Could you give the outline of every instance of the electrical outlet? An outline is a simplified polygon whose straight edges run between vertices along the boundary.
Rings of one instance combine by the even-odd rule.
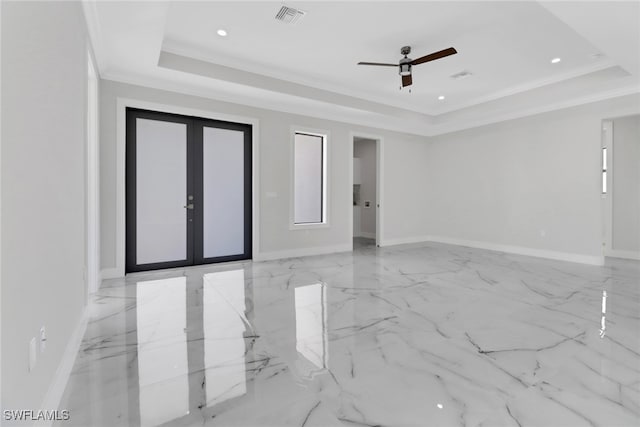
[[[36,342],[36,338],[34,337],[30,340],[29,347],[29,372],[33,371],[35,367],[37,358]]]
[[[42,326],[40,330],[40,352],[42,353],[45,351],[46,347],[46,342],[47,340],[46,335],[46,331],[44,326]]]

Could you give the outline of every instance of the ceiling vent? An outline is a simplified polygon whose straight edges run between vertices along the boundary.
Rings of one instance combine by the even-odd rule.
[[[284,23],[291,24],[295,24],[301,20],[305,16],[306,12],[298,9],[293,8],[286,6],[282,6],[281,8],[275,17],[275,19]]]
[[[462,79],[469,77],[473,74],[472,73],[466,70],[464,70],[460,72],[452,75],[450,77],[455,80]]]

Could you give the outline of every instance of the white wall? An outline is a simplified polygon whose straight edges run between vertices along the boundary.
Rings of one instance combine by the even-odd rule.
[[[2,102],[0,102],[0,242],[2,241],[2,173],[2,125],[1,127],[2,119]],[[0,100],[2,100],[2,57],[1,53],[2,49],[2,3],[0,0]],[[3,390],[2,373],[2,341],[1,337],[2,333],[0,324],[0,408],[3,408],[2,388]],[[2,245],[0,244],[0,322],[1,322],[2,317]],[[2,421],[0,421],[0,425],[2,425]]]
[[[2,167],[2,319],[2,409],[40,409],[71,336],[83,313],[85,286],[83,278],[85,251],[85,141],[87,85],[87,44],[84,19],[80,4],[75,2],[54,3],[2,2]],[[42,325],[47,329],[48,338],[46,351],[39,354],[35,371],[28,372],[28,347],[30,339],[37,336]]]
[[[100,93],[101,135],[101,249],[103,270],[117,267],[116,256],[116,185],[117,101],[118,97],[172,106],[255,118],[259,119],[259,186],[260,244],[259,253],[274,255],[308,253],[324,248],[350,248],[352,243],[351,228],[352,192],[350,174],[353,155],[349,132],[380,135],[385,140],[385,192],[387,196],[384,222],[386,238],[408,238],[416,233],[423,233],[426,229],[421,217],[407,218],[403,215],[405,207],[420,207],[420,202],[403,190],[409,182],[409,188],[419,188],[427,177],[423,162],[427,148],[422,137],[374,129],[343,123],[272,111],[155,89],[103,80]],[[289,230],[290,171],[291,125],[329,132],[328,169],[329,198],[328,202],[329,228]]]
[[[612,215],[612,250],[617,251],[630,252],[640,256],[640,115],[636,115],[613,120],[613,143],[612,186],[611,190],[613,206]]]
[[[354,139],[354,157],[360,158],[360,174],[361,178],[360,197],[360,235],[371,238],[375,237],[376,229],[376,140]],[[371,201],[370,208],[365,208],[365,201]]]
[[[544,255],[585,262],[601,262],[602,256],[601,226],[602,222],[600,177],[601,169],[600,146],[600,126],[603,118],[640,110],[640,96],[634,95],[430,138],[426,166],[429,172],[424,188],[428,201],[425,217],[429,224],[429,234],[433,239],[496,248],[502,247],[525,253]]]

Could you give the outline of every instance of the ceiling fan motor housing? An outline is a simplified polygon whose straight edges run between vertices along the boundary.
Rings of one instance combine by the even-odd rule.
[[[411,75],[412,63],[411,65],[412,59],[406,57],[402,59],[401,59],[399,63],[399,75],[404,76]]]

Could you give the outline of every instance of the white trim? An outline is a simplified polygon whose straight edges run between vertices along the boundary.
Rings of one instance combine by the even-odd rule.
[[[600,256],[586,255],[573,253],[554,251],[494,243],[436,236],[417,236],[413,237],[392,239],[386,242],[387,246],[413,243],[434,242],[488,250],[520,255],[557,260],[584,264],[597,265],[604,265],[604,257]]]
[[[412,119],[403,120],[388,116],[382,121],[376,118],[366,119],[359,115],[351,115],[347,118],[342,110],[338,115],[332,107],[339,104],[328,104],[324,107],[293,106],[276,103],[263,99],[255,99],[244,96],[218,93],[213,93],[205,88],[196,88],[180,82],[162,80],[156,77],[132,75],[128,73],[120,73],[108,70],[100,73],[103,79],[133,85],[178,93],[271,111],[275,111],[323,119],[353,125],[359,125],[378,129],[431,137],[535,115],[569,108],[633,94],[640,94],[640,87],[636,85],[600,92],[578,97],[568,100],[523,110],[496,115],[485,119],[473,120],[465,118],[455,122],[446,122],[439,124],[431,124],[431,119],[436,116],[426,116],[430,123],[425,124]],[[359,112],[370,112],[359,108]],[[634,110],[629,114],[639,112]]]
[[[375,239],[377,234],[369,232],[365,232],[361,231],[362,232],[356,233],[355,237],[359,237],[371,239]]]
[[[329,195],[331,191],[330,168],[329,163],[333,163],[330,159],[330,151],[329,147],[331,138],[330,131],[321,129],[310,128],[302,126],[290,125],[290,145],[289,150],[290,154],[289,171],[289,231],[322,228],[330,228],[330,199]],[[304,224],[295,224],[295,136],[297,132],[323,137],[323,188],[322,213],[323,221],[320,223]]]
[[[101,75],[103,80],[108,80],[121,83],[187,95],[205,99],[209,99],[272,112],[282,112],[294,115],[322,119],[350,125],[355,125],[423,136],[428,136],[427,127],[424,123],[414,120],[410,121],[400,117],[387,116],[382,122],[379,114],[374,117],[367,117],[372,113],[366,110],[345,108],[335,109],[336,104],[330,103],[307,105],[293,105],[279,101],[275,102],[267,99],[253,98],[245,95],[224,93],[205,88],[199,88],[179,82],[169,81],[153,76],[134,76],[124,73],[119,73],[108,70]]]
[[[119,268],[115,267],[115,268],[102,269],[100,273],[100,279],[101,283],[104,280],[118,278],[124,277],[123,276],[120,271]]]
[[[640,252],[633,251],[613,250],[608,250],[606,251],[605,252],[605,256],[608,257],[619,258],[623,259],[636,260],[640,260]]]
[[[410,236],[412,237],[399,238],[385,239],[384,245],[380,245],[385,247],[389,246],[393,246],[406,244],[423,243],[431,241],[429,236]]]
[[[125,235],[126,231],[125,220],[125,199],[126,191],[125,184],[126,118],[126,108],[130,107],[162,112],[247,124],[252,125],[252,159],[253,169],[252,174],[253,178],[252,205],[252,253],[254,259],[260,256],[259,247],[259,197],[260,193],[259,182],[259,119],[245,116],[234,115],[208,110],[202,110],[179,106],[163,104],[133,99],[117,97],[117,107],[116,176],[116,268],[103,269],[102,273],[103,279],[125,276]]]
[[[100,26],[99,22],[100,22],[97,9],[97,1],[81,0],[82,7],[86,23],[87,32],[93,48],[94,59],[98,67],[98,74],[99,74],[106,69],[106,65],[104,50],[104,45]]]
[[[351,243],[351,251],[353,251],[353,237],[355,236],[354,227],[354,214],[353,197],[354,175],[354,132],[349,132],[349,138],[347,142],[348,148],[348,155],[349,159],[347,163],[347,172],[348,198],[349,214],[347,219],[348,231]]]
[[[439,109],[432,109],[427,113],[436,116],[448,113],[500,99],[537,89],[553,84],[561,82],[617,66],[612,60],[604,60],[599,62],[548,77],[532,81],[519,85],[500,90],[471,100],[459,103]]]
[[[452,105],[439,105],[434,108],[425,109],[413,104],[404,104],[398,99],[386,99],[382,96],[377,96],[367,92],[324,82],[305,77],[295,73],[290,73],[255,64],[247,68],[247,63],[228,57],[217,56],[214,61],[209,51],[171,39],[163,41],[162,52],[209,63],[213,65],[239,69],[258,75],[293,83],[315,90],[325,91],[331,93],[349,96],[365,102],[373,103],[398,109],[401,114],[402,111],[434,117],[516,95],[607,69],[618,65],[613,61],[607,58],[585,66],[572,69],[565,72],[495,91],[479,97]],[[258,86],[259,88],[269,90],[269,88]]]
[[[76,325],[68,342],[61,360],[57,368],[52,381],[45,396],[41,406],[42,410],[55,410],[59,408],[63,395],[74,365],[76,357],[80,350],[81,344],[87,327],[89,316],[87,307],[85,307],[77,324]],[[34,426],[53,426],[53,420],[34,421]]]
[[[603,120],[601,124],[601,149],[606,146],[607,150],[607,194],[602,194],[603,204],[603,219],[604,223],[603,228],[603,253],[605,254],[612,249],[613,227],[612,228],[613,214],[613,154],[614,149],[613,138],[613,120]],[[601,188],[601,178],[600,180],[600,190]],[[601,177],[601,171],[599,175]]]
[[[100,267],[100,175],[99,114],[99,77],[95,66],[90,44],[88,42],[87,51],[87,82],[86,135],[86,225],[86,252],[87,274],[86,279],[87,287],[85,296],[87,301],[90,294],[95,293],[100,285],[99,273]]]
[[[436,136],[459,131],[507,121],[536,115],[570,108],[593,103],[619,97],[640,93],[640,87],[636,85],[592,94],[538,107],[496,115],[485,119],[474,120],[462,119],[458,122],[445,123],[441,125],[435,125],[430,127],[428,132],[425,133],[426,136]],[[640,108],[636,107],[628,114],[640,112]]]
[[[313,90],[348,96],[361,101],[398,109],[401,113],[402,111],[434,117],[467,108],[484,104],[491,101],[498,100],[583,76],[610,68],[617,65],[613,60],[605,59],[558,74],[502,89],[462,102],[448,106],[437,106],[433,108],[426,109],[414,104],[403,104],[399,99],[389,99],[359,90],[306,78],[298,74],[284,72],[255,64],[247,68],[247,63],[228,57],[216,57],[214,62],[210,52],[175,40],[165,40],[162,46],[162,52],[193,60],[206,62],[212,65],[238,69],[260,76],[295,84]],[[259,84],[258,89],[270,89]],[[317,100],[322,101],[316,98],[310,98]]]
[[[294,249],[279,251],[266,252],[260,253],[258,257],[254,257],[254,262],[274,260],[290,258],[294,258],[328,254],[352,251],[352,243],[348,244],[345,244],[330,246],[306,248]]]
[[[214,62],[210,52],[192,45],[169,39],[165,39],[162,45],[162,53],[167,53],[193,60],[203,61],[215,66],[221,66],[245,71],[256,75],[263,76],[306,87],[315,91],[319,90],[335,94],[350,96],[361,101],[399,109],[411,113],[427,115],[419,107],[408,105],[397,99],[390,100],[384,96],[376,96],[366,91],[355,91],[349,85],[339,86],[328,84],[296,72],[285,72],[254,64],[249,68],[246,61],[241,61],[227,57],[216,55]]]
[[[377,167],[376,171],[377,175],[376,189],[377,195],[377,201],[376,206],[377,210],[376,215],[376,245],[379,247],[383,246],[384,236],[384,207],[385,209],[384,200],[384,176],[385,170],[384,153],[385,145],[383,137],[378,137],[376,145],[377,153]]]

